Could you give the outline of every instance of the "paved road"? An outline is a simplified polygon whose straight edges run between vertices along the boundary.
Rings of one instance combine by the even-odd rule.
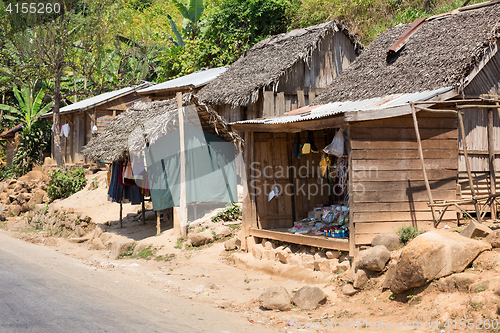
[[[249,324],[245,318],[200,304],[192,302],[171,294],[159,292],[150,287],[133,284],[125,279],[114,280],[118,278],[107,271],[96,271],[81,263],[76,259],[62,255],[50,248],[26,243],[9,237],[2,231],[0,235],[0,332],[5,333],[13,332],[18,333],[30,332],[43,333],[94,332],[250,332],[270,332],[263,327]]]

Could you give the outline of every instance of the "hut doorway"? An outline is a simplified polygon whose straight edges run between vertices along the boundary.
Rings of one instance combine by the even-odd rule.
[[[253,133],[249,148],[253,155],[250,165],[248,179],[251,200],[254,202],[255,216],[250,223],[249,234],[258,237],[293,243],[334,249],[349,250],[349,157],[350,145],[347,132],[340,128],[329,128],[323,130],[305,131],[290,133],[279,132],[271,133]],[[333,154],[332,145],[342,146],[338,156]]]

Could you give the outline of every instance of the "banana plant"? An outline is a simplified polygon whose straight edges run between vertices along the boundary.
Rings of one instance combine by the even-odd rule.
[[[204,0],[186,0],[189,2],[186,3],[182,0],[172,0],[174,4],[184,18],[182,25],[182,30],[185,36],[187,36],[191,39],[193,39],[198,35],[199,29],[199,25],[201,17],[205,8]],[[178,28],[172,19],[169,14],[168,17],[171,25],[172,31],[176,37],[177,41],[176,46],[184,46],[184,42]]]
[[[0,104],[0,110],[9,112],[10,114],[3,115],[4,118],[14,121],[21,120],[24,124],[27,131],[31,130],[32,126],[38,119],[42,115],[48,112],[52,107],[52,102],[47,104],[42,107],[43,99],[46,93],[45,83],[35,96],[35,91],[28,86],[22,86],[20,92],[17,87],[14,87],[14,95],[19,104],[18,108],[8,105]]]

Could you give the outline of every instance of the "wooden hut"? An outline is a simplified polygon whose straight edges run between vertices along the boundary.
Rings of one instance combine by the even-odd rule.
[[[487,210],[496,219],[500,141],[500,57],[498,52],[500,35],[500,3],[493,1],[462,8],[447,14],[418,21],[410,25],[399,25],[384,32],[314,101],[315,105],[297,110],[278,117],[241,121],[231,124],[234,130],[245,132],[245,156],[250,193],[244,201],[244,236],[271,239],[326,248],[349,250],[353,256],[357,246],[370,244],[374,236],[380,233],[393,233],[402,225],[413,225],[421,229],[456,225],[457,218],[474,210],[470,217],[480,221]],[[322,154],[308,154],[299,159],[291,157],[297,132],[301,134],[300,142],[306,142],[309,130],[320,152],[330,142],[338,128],[346,129],[344,157],[348,160],[346,192],[340,198],[332,195],[332,189],[319,193],[307,192],[308,186],[317,184],[321,178],[317,172]],[[349,238],[337,238],[289,233],[295,222],[307,217],[319,205],[325,205],[342,198],[347,199],[349,210]],[[291,191],[269,201],[267,196],[274,184]],[[283,172],[291,167],[294,172]]]
[[[194,169],[213,168],[218,169],[213,160],[201,165],[191,158],[190,165],[186,166],[187,161],[186,154],[195,155],[200,153],[199,145],[190,151],[184,145],[188,145],[194,141],[190,134],[185,134],[186,124],[194,123],[201,127],[202,132],[217,138],[221,141],[231,142],[241,147],[241,138],[236,134],[230,131],[226,121],[211,108],[197,101],[193,94],[183,94],[179,92],[176,98],[163,101],[143,102],[136,103],[123,113],[117,116],[102,133],[90,142],[83,150],[85,157],[95,161],[101,160],[110,163],[122,161],[134,152],[142,152],[148,160],[148,155],[154,148],[165,152],[174,146],[175,154],[170,155],[175,158],[170,165],[177,178],[167,180],[168,158],[160,157],[162,172],[161,177],[167,185],[175,183],[180,184],[180,204],[173,210],[172,214],[174,225],[178,232],[185,235],[187,223],[187,206],[190,202],[187,197],[191,193],[186,191],[186,170],[190,169],[191,185],[195,184],[194,178],[213,178],[208,174],[201,175]],[[170,188],[154,188],[154,180],[150,177],[152,173],[150,167],[155,164],[148,162],[147,171],[154,211],[164,211],[155,207],[155,195],[162,196],[166,191],[171,198],[176,196]],[[205,198],[214,198],[220,189],[213,189],[208,187],[200,190],[206,194]],[[187,112],[185,108],[194,108],[195,112]],[[211,149],[210,158],[217,152]],[[234,174],[234,184],[236,188],[236,175]],[[158,214],[158,234],[160,220]],[[168,135],[167,141],[161,140]],[[212,189],[214,196],[209,195]],[[223,178],[229,182],[224,174]],[[143,213],[144,211],[144,197],[143,199]],[[176,143],[179,147],[175,148]]]
[[[210,105],[221,115],[230,122],[267,116],[276,116],[300,107],[306,106],[344,70],[363,51],[363,46],[357,37],[339,22],[332,21],[303,29],[298,29],[287,33],[274,36],[257,43],[215,80],[199,91],[198,96],[201,102]]]
[[[6,165],[9,166],[11,165],[18,145],[19,145],[19,139],[18,132],[23,129],[23,124],[18,124],[18,125],[10,129],[6,130],[2,133],[0,135],[0,139],[5,141],[6,143]]]
[[[61,125],[69,125],[69,131],[67,136],[61,135],[61,156],[65,164],[85,164],[88,162],[84,157],[82,153],[82,148],[91,141],[93,137],[103,132],[113,118],[125,110],[133,103],[140,100],[147,101],[149,97],[138,95],[137,91],[143,89],[152,85],[152,83],[144,83],[139,85],[105,93],[83,100],[67,106],[60,109]],[[50,112],[40,117],[52,121],[53,113]]]

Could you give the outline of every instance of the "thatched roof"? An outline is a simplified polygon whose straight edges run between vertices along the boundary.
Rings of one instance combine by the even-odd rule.
[[[83,148],[83,154],[88,158],[97,161],[113,162],[121,160],[128,154],[129,150],[139,150],[143,148],[146,141],[152,143],[178,126],[178,117],[177,102],[175,98],[170,100],[149,102],[138,102],[124,112],[114,118],[104,131]],[[231,141],[241,146],[241,138],[235,133],[229,131],[227,122],[212,109],[204,104],[198,102],[192,94],[183,94],[183,106],[193,105],[196,109],[203,130],[219,136],[227,141]]]
[[[387,51],[407,28],[408,24],[395,26],[380,34],[350,66],[337,77],[327,89],[314,100],[314,104],[324,104],[332,102],[352,101],[394,94],[410,93],[447,87],[460,84],[469,73],[473,67],[481,58],[485,49],[489,46],[488,38],[499,33],[500,3],[473,10],[461,12],[438,19],[428,21],[410,37],[404,48],[400,50],[398,56],[392,64],[387,62]]]
[[[340,31],[349,37],[358,55],[364,47],[357,37],[351,33],[342,23],[332,21],[304,29],[297,29],[285,34],[280,34],[261,41],[252,47],[225,72],[198,92],[199,99],[205,103],[215,105],[228,104],[234,106],[245,106],[257,102],[262,88],[276,84],[285,73],[298,61],[308,61],[325,36],[336,33]]]

